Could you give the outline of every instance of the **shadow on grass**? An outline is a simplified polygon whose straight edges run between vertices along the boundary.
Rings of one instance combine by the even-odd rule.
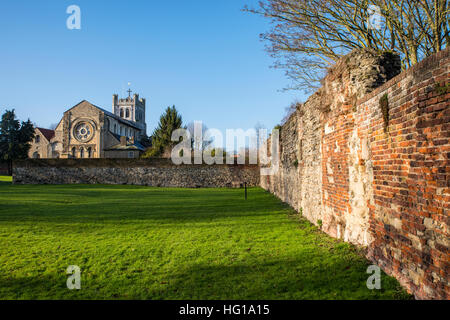
[[[410,298],[396,281],[382,273],[382,290],[369,290],[366,285],[367,278],[366,265],[362,263],[353,265],[343,259],[330,263],[330,259],[321,264],[309,263],[303,259],[295,260],[274,261],[263,264],[226,266],[213,266],[197,265],[186,271],[177,275],[173,280],[169,281],[166,288],[153,291],[151,294],[154,299],[240,299],[248,300],[271,299],[389,299],[405,299]]]
[[[234,300],[238,299],[249,300],[269,299],[274,300],[284,299],[288,300],[343,299],[406,299],[410,297],[399,287],[398,282],[382,274],[382,290],[369,290],[366,286],[367,275],[365,264],[351,264],[343,259],[336,261],[327,260],[321,263],[311,263],[306,259],[271,261],[261,264],[243,264],[227,266],[221,265],[194,265],[183,271],[173,273],[166,279],[154,279],[150,282],[144,273],[138,278],[128,279],[119,271],[102,279],[89,279],[85,281],[82,273],[82,288],[78,291],[67,290],[65,282],[67,278],[56,275],[52,276],[26,277],[16,279],[6,278],[0,278],[0,287],[6,290],[9,299],[149,299],[156,300],[177,299]]]
[[[10,176],[0,176],[0,186],[7,186],[12,185],[12,177]]]

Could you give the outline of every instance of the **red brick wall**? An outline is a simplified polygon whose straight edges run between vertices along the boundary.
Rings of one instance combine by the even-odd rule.
[[[369,126],[361,129],[369,137],[373,171],[374,206],[370,208],[370,232],[375,240],[369,245],[369,258],[381,265],[419,298],[431,298],[450,299],[449,215],[450,211],[450,91],[443,93],[443,88],[449,85],[450,71],[450,51],[446,50],[426,60],[390,81],[358,102],[358,126],[363,123],[362,118],[369,117]],[[386,129],[379,105],[380,98],[387,93],[389,103],[389,122]]]
[[[333,112],[332,116],[328,115],[332,120],[330,125],[334,126],[334,130],[328,134],[323,129],[322,144],[322,178],[323,200],[323,206],[329,209],[328,214],[324,216],[323,227],[326,232],[335,237],[341,238],[345,223],[344,215],[352,210],[350,205],[349,192],[349,163],[348,158],[349,152],[349,137],[354,126],[354,119],[351,105],[342,105],[337,114]]]
[[[281,129],[291,139],[282,139],[282,158],[290,161],[282,161],[279,173],[274,177],[261,179],[262,186],[290,204],[316,225],[322,220],[322,230],[333,236],[368,248],[368,258],[399,280],[403,286],[420,299],[450,299],[450,293],[450,237],[449,233],[450,215],[450,82],[450,49],[447,48],[388,81],[382,81],[390,74],[395,74],[395,65],[389,56],[379,56],[375,53],[354,53],[342,59],[326,78],[323,85]],[[389,122],[385,123],[380,101],[387,94]],[[297,156],[298,168],[291,167]]]

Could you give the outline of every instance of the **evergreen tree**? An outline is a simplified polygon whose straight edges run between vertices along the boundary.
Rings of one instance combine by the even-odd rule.
[[[152,144],[152,148],[147,151],[142,157],[145,158],[160,156],[164,153],[164,151],[172,148],[174,144],[171,140],[172,133],[173,131],[182,127],[182,116],[178,112],[174,105],[173,107],[168,107],[163,115],[161,115],[158,126],[154,131],[151,137]]]
[[[28,158],[28,153],[31,146],[30,142],[34,139],[34,127],[30,120],[20,123],[20,121],[16,118],[14,109],[12,110],[7,110],[2,116],[0,123],[0,161],[6,161],[9,165],[9,174],[11,174],[13,160]]]

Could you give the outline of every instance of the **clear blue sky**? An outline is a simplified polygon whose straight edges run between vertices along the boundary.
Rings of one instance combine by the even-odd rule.
[[[105,1],[93,0],[24,1],[0,1],[0,38],[2,42],[0,53],[0,112],[14,107],[21,121],[29,118],[39,126],[47,127],[61,119],[63,112],[84,99],[111,111],[112,94],[126,95],[127,83],[131,81],[131,89],[147,99],[147,114],[148,134],[152,133],[163,110],[170,105],[176,105],[186,123],[200,119],[210,128],[216,128],[223,131],[228,128],[253,128],[258,121],[270,129],[280,122],[287,106],[296,99],[305,100],[301,91],[279,92],[289,84],[282,71],[271,68],[273,61],[264,50],[264,45],[259,38],[259,34],[269,29],[269,23],[265,19],[240,11],[245,4],[254,5],[256,0]],[[66,28],[67,13],[66,8],[74,3],[81,8],[81,30],[70,30]]]

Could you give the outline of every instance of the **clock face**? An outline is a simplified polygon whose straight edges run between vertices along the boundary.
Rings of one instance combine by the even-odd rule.
[[[79,122],[81,123],[77,124],[74,130],[74,135],[77,140],[81,142],[86,142],[92,139],[94,133],[94,129],[91,124],[90,124],[86,122]]]

